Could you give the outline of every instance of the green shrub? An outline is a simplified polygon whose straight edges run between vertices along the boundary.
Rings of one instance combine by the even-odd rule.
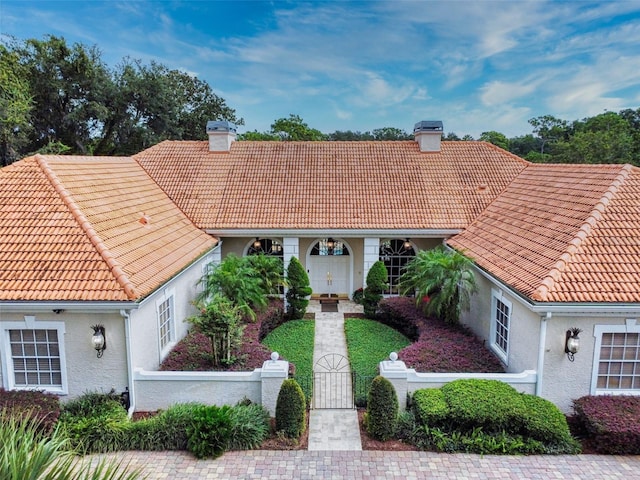
[[[59,417],[61,410],[58,397],[56,395],[39,391],[25,390],[18,390],[8,391],[0,388],[0,412],[5,411],[14,419],[28,421],[34,420],[30,425],[43,432],[48,433],[52,431]]]
[[[226,406],[220,407],[203,405],[194,408],[191,423],[187,428],[187,449],[199,459],[210,458],[216,458],[223,454],[229,444],[232,425],[230,415],[230,407]]]
[[[68,441],[61,436],[60,431],[54,431],[51,436],[43,436],[37,420],[8,417],[5,412],[0,414],[0,478],[4,480],[23,480],[27,479],[56,480],[132,480],[140,477],[140,469],[130,472],[120,463],[113,460],[104,459],[93,465],[90,461],[77,460],[75,453],[68,449]]]
[[[374,438],[380,440],[385,441],[391,438],[394,434],[396,429],[399,406],[397,396],[393,385],[385,378],[381,376],[376,376],[372,382],[368,398],[366,421],[367,432]]]
[[[457,427],[463,430],[469,430],[480,427],[489,432],[512,431],[517,432],[521,430],[523,418],[525,414],[525,406],[521,395],[511,386],[503,382],[495,380],[465,380],[452,381],[441,388],[450,410],[451,419]]]
[[[439,389],[422,389],[414,392],[413,397],[413,410],[418,420],[424,425],[430,427],[440,427],[446,424],[449,417],[450,411],[449,407],[445,399],[444,393]]]
[[[527,414],[523,420],[523,434],[544,442],[557,443],[566,442],[571,436],[565,415],[558,408],[558,407],[546,399],[532,395],[521,394]]]
[[[229,450],[247,450],[259,447],[269,434],[270,428],[270,417],[269,413],[262,405],[254,404],[248,405],[237,405],[233,407],[230,413],[231,425],[231,432]]]
[[[283,433],[287,438],[299,438],[305,429],[306,423],[306,402],[304,394],[299,384],[293,379],[286,379],[281,386],[277,400],[276,407],[276,430]]]
[[[60,416],[59,427],[68,438],[72,447],[84,453],[100,453],[121,450],[126,448],[127,431],[128,421],[127,412],[119,401],[119,396],[112,394],[88,393],[69,402],[64,405]]]
[[[307,297],[311,295],[312,291],[307,273],[299,261],[296,257],[292,257],[287,269],[287,275],[288,289],[286,293],[287,307],[287,317],[291,319],[301,319],[305,313],[308,303]]]
[[[378,304],[383,297],[382,296],[383,291],[388,287],[387,278],[388,280],[388,273],[386,267],[382,261],[378,260],[373,264],[368,272],[366,280],[367,285],[363,292],[363,299],[362,303],[364,308],[364,312],[365,316],[371,319],[375,318]]]

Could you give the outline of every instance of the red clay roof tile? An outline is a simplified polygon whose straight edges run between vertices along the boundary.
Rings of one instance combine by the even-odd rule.
[[[555,302],[639,302],[640,298],[640,229],[637,220],[640,216],[640,169],[626,165],[530,165],[507,188],[466,230],[448,241],[454,248],[465,251],[481,267],[536,301]]]
[[[186,142],[166,141],[133,156],[200,228],[212,230],[247,229],[460,229],[468,225],[528,163],[485,142],[442,142],[442,153],[420,153],[416,142],[233,142],[230,153],[210,153],[207,142],[194,141]]]
[[[215,244],[212,238],[196,228],[131,158],[95,157],[42,156],[37,155],[0,169],[0,300],[91,301],[117,301],[136,300],[150,293]],[[152,220],[147,226],[137,222],[144,213]]]

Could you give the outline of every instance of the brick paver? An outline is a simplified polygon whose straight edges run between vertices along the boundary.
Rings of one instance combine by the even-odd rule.
[[[467,454],[441,454],[430,452],[397,452],[375,451],[346,452],[332,451],[257,451],[229,452],[215,460],[197,460],[187,452],[172,452],[124,452],[113,455],[134,467],[140,467],[149,480],[160,479],[274,479],[400,479],[404,480],[423,479],[442,479],[479,480],[488,479],[523,480],[578,479],[582,480],[635,479],[640,478],[640,456],[607,456],[601,455],[551,456],[486,456]]]

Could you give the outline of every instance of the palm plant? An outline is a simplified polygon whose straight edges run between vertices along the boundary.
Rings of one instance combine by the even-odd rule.
[[[253,308],[265,308],[268,302],[263,281],[258,271],[246,259],[233,254],[228,254],[221,263],[213,268],[201,281],[205,287],[195,301],[202,306],[217,293],[220,293],[229,299],[247,315],[254,317]]]
[[[257,273],[261,281],[263,289],[266,295],[270,296],[279,294],[281,287],[287,286],[284,276],[284,268],[283,261],[278,257],[261,254],[245,256],[244,259]]]
[[[4,480],[131,480],[139,478],[140,470],[127,471],[126,467],[113,460],[102,460],[93,466],[88,462],[81,461],[69,447],[69,442],[58,432],[54,432],[52,436],[48,437],[39,432],[37,421],[33,420],[18,420],[6,412],[0,412],[0,477]]]
[[[402,294],[415,294],[417,304],[422,305],[426,313],[438,316],[448,323],[458,323],[461,312],[469,310],[471,295],[477,291],[474,275],[471,268],[473,264],[469,258],[456,251],[449,251],[441,247],[430,250],[421,250],[411,261],[406,264],[404,272],[399,280],[399,286]]]

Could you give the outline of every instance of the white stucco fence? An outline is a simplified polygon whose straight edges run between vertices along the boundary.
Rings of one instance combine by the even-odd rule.
[[[167,408],[178,403],[196,402],[211,405],[233,405],[246,398],[255,403],[260,403],[274,416],[278,393],[283,382],[288,376],[289,363],[285,361],[271,361],[265,361],[262,368],[249,372],[206,372],[146,371],[142,369],[134,369],[135,392],[134,407],[136,411],[154,411]]]
[[[403,361],[397,360],[388,360],[380,363],[380,375],[388,379],[395,388],[401,410],[405,410],[406,404],[405,399],[417,390],[427,388],[439,388],[452,381],[460,379],[478,379],[497,380],[507,383],[521,393],[535,394],[537,378],[537,371],[529,370],[518,373],[420,373],[413,369],[409,369]]]

